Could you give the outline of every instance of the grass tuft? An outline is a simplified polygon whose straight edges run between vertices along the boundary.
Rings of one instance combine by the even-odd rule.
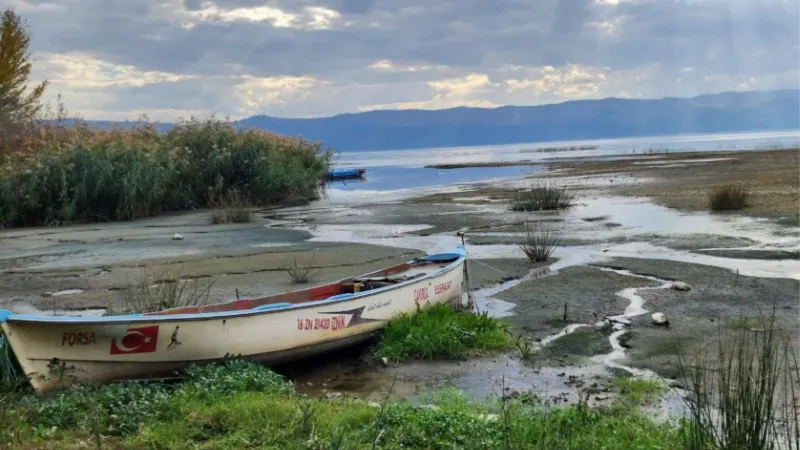
[[[646,405],[658,399],[660,395],[664,392],[665,388],[658,380],[629,377],[618,377],[614,379],[614,383],[621,393],[623,402],[628,405],[635,406]]]
[[[718,186],[713,189],[709,195],[709,208],[713,211],[722,211],[739,210],[747,206],[748,190],[740,185],[727,184],[729,185]]]
[[[533,262],[543,262],[548,260],[561,241],[561,234],[557,230],[542,223],[531,223],[529,222],[524,225],[523,238],[520,248],[529,260]]]
[[[516,342],[509,333],[507,323],[501,320],[489,317],[486,313],[479,314],[468,311],[456,311],[444,304],[435,304],[431,308],[412,314],[406,314],[390,321],[375,350],[376,356],[398,361],[413,359],[461,359],[471,354],[487,351],[513,348]]]
[[[305,284],[315,282],[320,271],[313,266],[314,255],[313,255],[306,261],[301,261],[295,256],[290,257],[283,268],[286,275],[293,284]]]
[[[553,183],[543,183],[538,186],[518,192],[512,200],[511,206],[511,210],[525,212],[537,211],[560,210],[567,209],[573,206],[573,196],[567,192],[565,188]]]
[[[180,274],[176,275],[169,267],[161,270],[149,268],[144,268],[138,281],[131,283],[124,289],[120,291],[122,309],[121,314],[154,312],[174,308],[188,306],[200,306],[207,305],[210,301],[210,293],[214,283],[213,279],[183,279]],[[114,313],[114,304],[109,308],[110,314]]]

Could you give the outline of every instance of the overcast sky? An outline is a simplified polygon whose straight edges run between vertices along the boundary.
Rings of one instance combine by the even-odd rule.
[[[50,79],[49,100],[60,92],[69,110],[91,119],[133,119],[145,111],[153,120],[172,120],[180,116],[217,114],[236,118],[259,114],[289,117],[310,117],[378,109],[417,108],[434,109],[463,106],[531,105],[586,98],[687,96],[725,91],[800,87],[800,1],[791,0],[213,0],[10,0],[12,6],[30,25],[35,79]]]

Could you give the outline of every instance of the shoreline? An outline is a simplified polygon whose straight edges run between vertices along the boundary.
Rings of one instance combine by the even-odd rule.
[[[341,205],[322,201],[303,206],[253,211],[254,223],[236,225],[209,225],[207,211],[165,215],[139,221],[79,225],[61,228],[12,229],[0,232],[0,283],[5,287],[0,307],[28,305],[40,311],[101,308],[144,266],[175,270],[188,277],[216,277],[214,299],[228,300],[237,288],[245,297],[293,290],[280,267],[288,256],[313,257],[321,271],[318,284],[346,277],[460,243],[455,231],[467,230],[470,275],[473,290],[489,293],[481,300],[488,313],[501,315],[532,343],[555,335],[573,323],[589,324],[551,341],[530,362],[511,355],[511,370],[521,386],[562,385],[552,396],[577,401],[577,390],[565,385],[559,374],[566,373],[584,383],[598,383],[610,391],[611,368],[600,370],[591,358],[611,352],[608,332],[590,327],[604,317],[624,313],[630,302],[619,293],[653,285],[650,281],[601,270],[611,268],[689,282],[694,287],[689,297],[672,297],[672,290],[639,290],[649,313],[659,309],[679,325],[678,330],[709,329],[700,319],[704,311],[690,308],[686,300],[702,294],[705,307],[726,313],[725,300],[731,293],[717,285],[733,276],[735,268],[773,278],[749,277],[759,285],[745,295],[756,299],[790,301],[798,296],[796,263],[800,242],[791,225],[779,225],[747,217],[747,210],[725,216],[663,207],[641,195],[626,195],[618,190],[639,188],[634,182],[622,187],[607,182],[609,173],[581,176],[567,171],[544,176],[564,184],[577,196],[577,206],[565,212],[513,213],[506,204],[516,187],[478,183],[437,194],[385,203],[357,202]],[[521,224],[532,220],[556,226],[569,237],[555,254],[551,272],[531,279],[516,245]],[[504,371],[489,358],[458,364],[446,363],[401,365],[406,374],[407,396],[441,385],[414,387],[431,376],[443,376],[473,395],[482,393],[476,372]],[[633,320],[624,342],[624,364],[673,376],[675,369],[651,354],[664,348],[664,330],[650,326],[648,313]],[[324,365],[300,378],[320,392],[321,383],[363,383],[367,392],[343,392],[368,398],[385,387],[387,368],[366,370]],[[619,177],[632,162],[581,163],[617,165],[604,168]],[[701,175],[700,180],[711,186],[717,179]],[[713,161],[702,163],[705,173],[713,171]],[[565,299],[568,304],[568,321],[562,320]],[[183,240],[172,240],[173,233],[181,233]],[[651,166],[649,172],[665,171]]]

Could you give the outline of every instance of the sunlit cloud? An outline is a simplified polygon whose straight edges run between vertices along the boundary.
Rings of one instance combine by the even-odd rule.
[[[425,109],[470,106],[531,105],[579,99],[614,97],[648,98],[687,96],[731,90],[800,88],[800,5],[786,0],[731,1],[545,0],[535,2],[467,0],[440,2],[416,0],[99,0],[8,0],[29,24],[32,35],[33,82],[48,79],[51,83],[45,98],[51,101],[60,92],[69,108],[93,119],[128,117],[148,111],[162,118],[213,113],[235,117],[259,114],[293,117],[307,117],[377,109]]]

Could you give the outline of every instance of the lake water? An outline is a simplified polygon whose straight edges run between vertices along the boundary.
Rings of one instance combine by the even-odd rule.
[[[729,133],[579,141],[564,141],[490,146],[374,151],[362,152],[342,152],[336,154],[335,165],[340,168],[359,167],[367,169],[365,180],[330,183],[331,191],[390,191],[402,189],[433,187],[482,181],[518,178],[528,173],[543,170],[536,162],[567,158],[596,159],[608,159],[613,155],[645,156],[652,153],[675,152],[747,150],[770,149],[800,146],[800,130],[750,133]],[[425,165],[465,163],[506,162],[531,161],[531,165],[489,168],[427,169]],[[546,148],[578,147],[597,146],[591,150],[553,151],[542,152],[536,150]]]

